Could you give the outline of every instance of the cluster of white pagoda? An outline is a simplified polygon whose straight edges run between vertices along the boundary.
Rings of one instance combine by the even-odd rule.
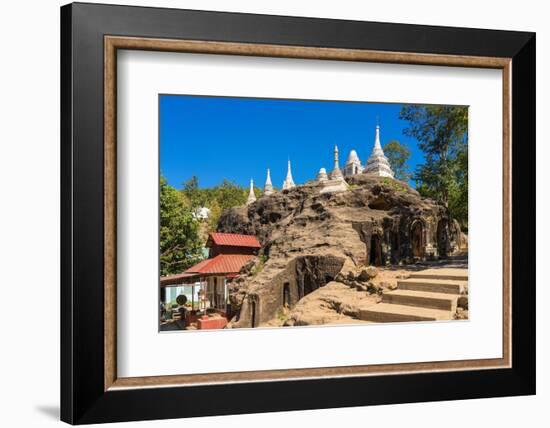
[[[380,141],[380,128],[378,124],[376,127],[374,146],[371,153],[364,166],[362,164],[355,150],[351,150],[344,167],[341,171],[339,164],[339,155],[338,148],[335,144],[334,151],[334,165],[332,170],[328,175],[325,168],[320,168],[316,180],[321,186],[320,193],[346,191],[349,187],[344,177],[364,173],[393,178],[394,174],[387,158],[384,154]],[[287,174],[282,186],[282,190],[288,190],[296,187],[292,176],[291,165],[291,161],[288,160]],[[264,187],[263,195],[269,196],[275,192],[271,180],[269,167]],[[250,182],[250,189],[247,204],[251,204],[257,200],[253,190],[254,184],[253,179]]]

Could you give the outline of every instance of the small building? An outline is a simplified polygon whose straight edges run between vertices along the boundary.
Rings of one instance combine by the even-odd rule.
[[[364,169],[358,156],[356,150],[351,150],[343,170],[343,175],[345,177],[362,173]]]
[[[221,254],[257,255],[258,251],[261,247],[260,243],[254,235],[247,235],[227,233],[220,233],[216,232],[214,233],[210,233],[206,245],[209,249],[209,259]]]
[[[185,290],[189,286],[188,294],[192,297],[187,299],[191,307],[189,314],[188,324],[196,321],[199,328],[223,328],[231,316],[228,298],[227,282],[237,276],[244,265],[256,256],[261,246],[256,237],[251,235],[220,233],[210,233],[206,245],[209,249],[209,257],[179,274],[167,276],[160,278],[161,296],[174,296],[167,289]],[[207,315],[217,315],[211,318]],[[164,302],[168,302],[165,297]]]
[[[206,220],[209,218],[210,214],[210,209],[206,207],[200,207],[196,209],[195,210],[193,213],[194,218],[198,220]]]

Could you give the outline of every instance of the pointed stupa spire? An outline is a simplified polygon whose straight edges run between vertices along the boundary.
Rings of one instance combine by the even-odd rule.
[[[379,176],[391,177],[392,178],[394,177],[394,173],[391,169],[389,162],[383,151],[380,140],[380,127],[377,122],[375,133],[375,140],[373,149],[370,156],[367,161],[364,171],[366,173],[375,174]]]
[[[380,141],[380,127],[377,123],[376,127],[375,136],[375,140],[374,147],[373,151],[380,152],[381,152],[383,156],[383,152]]]
[[[264,187],[264,195],[270,195],[274,193],[273,185],[272,184],[270,174],[270,170],[268,167],[267,171],[267,175]]]
[[[333,169],[330,174],[330,178],[333,179],[339,179],[343,178],[343,175],[339,167],[339,153],[337,145],[335,145],[334,148],[334,165]]]
[[[287,174],[284,182],[282,187],[284,191],[292,188],[295,187],[295,184],[292,177],[291,167],[291,163],[290,158],[288,161]]]
[[[256,201],[256,197],[254,191],[254,183],[252,178],[250,181],[250,189],[247,201],[247,205],[248,205]]]

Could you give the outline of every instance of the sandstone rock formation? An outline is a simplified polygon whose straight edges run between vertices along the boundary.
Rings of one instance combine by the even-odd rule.
[[[249,205],[225,210],[218,224],[218,231],[256,235],[262,245],[260,257],[255,266],[248,266],[246,272],[230,284],[230,300],[235,317],[229,325],[234,328],[264,325],[277,317],[284,309],[291,310],[305,296],[350,271],[359,272],[365,279],[376,273],[364,267],[371,265],[402,264],[420,260],[435,259],[456,253],[459,249],[460,230],[445,207],[421,196],[405,183],[389,178],[363,174],[346,177],[350,190],[336,193],[320,193],[319,184],[314,182],[262,197]]]
[[[286,315],[283,326],[296,326],[351,323],[364,322],[357,319],[361,308],[367,306],[375,304],[378,298],[377,295],[363,292],[347,286],[339,282],[331,282],[301,299]]]

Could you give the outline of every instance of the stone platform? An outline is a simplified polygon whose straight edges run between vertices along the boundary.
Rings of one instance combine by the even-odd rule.
[[[452,320],[456,311],[458,299],[466,294],[467,290],[468,270],[459,268],[433,268],[411,273],[409,278],[397,281],[397,290],[384,293],[381,302],[361,310],[358,318],[364,321],[375,322],[400,322]]]

